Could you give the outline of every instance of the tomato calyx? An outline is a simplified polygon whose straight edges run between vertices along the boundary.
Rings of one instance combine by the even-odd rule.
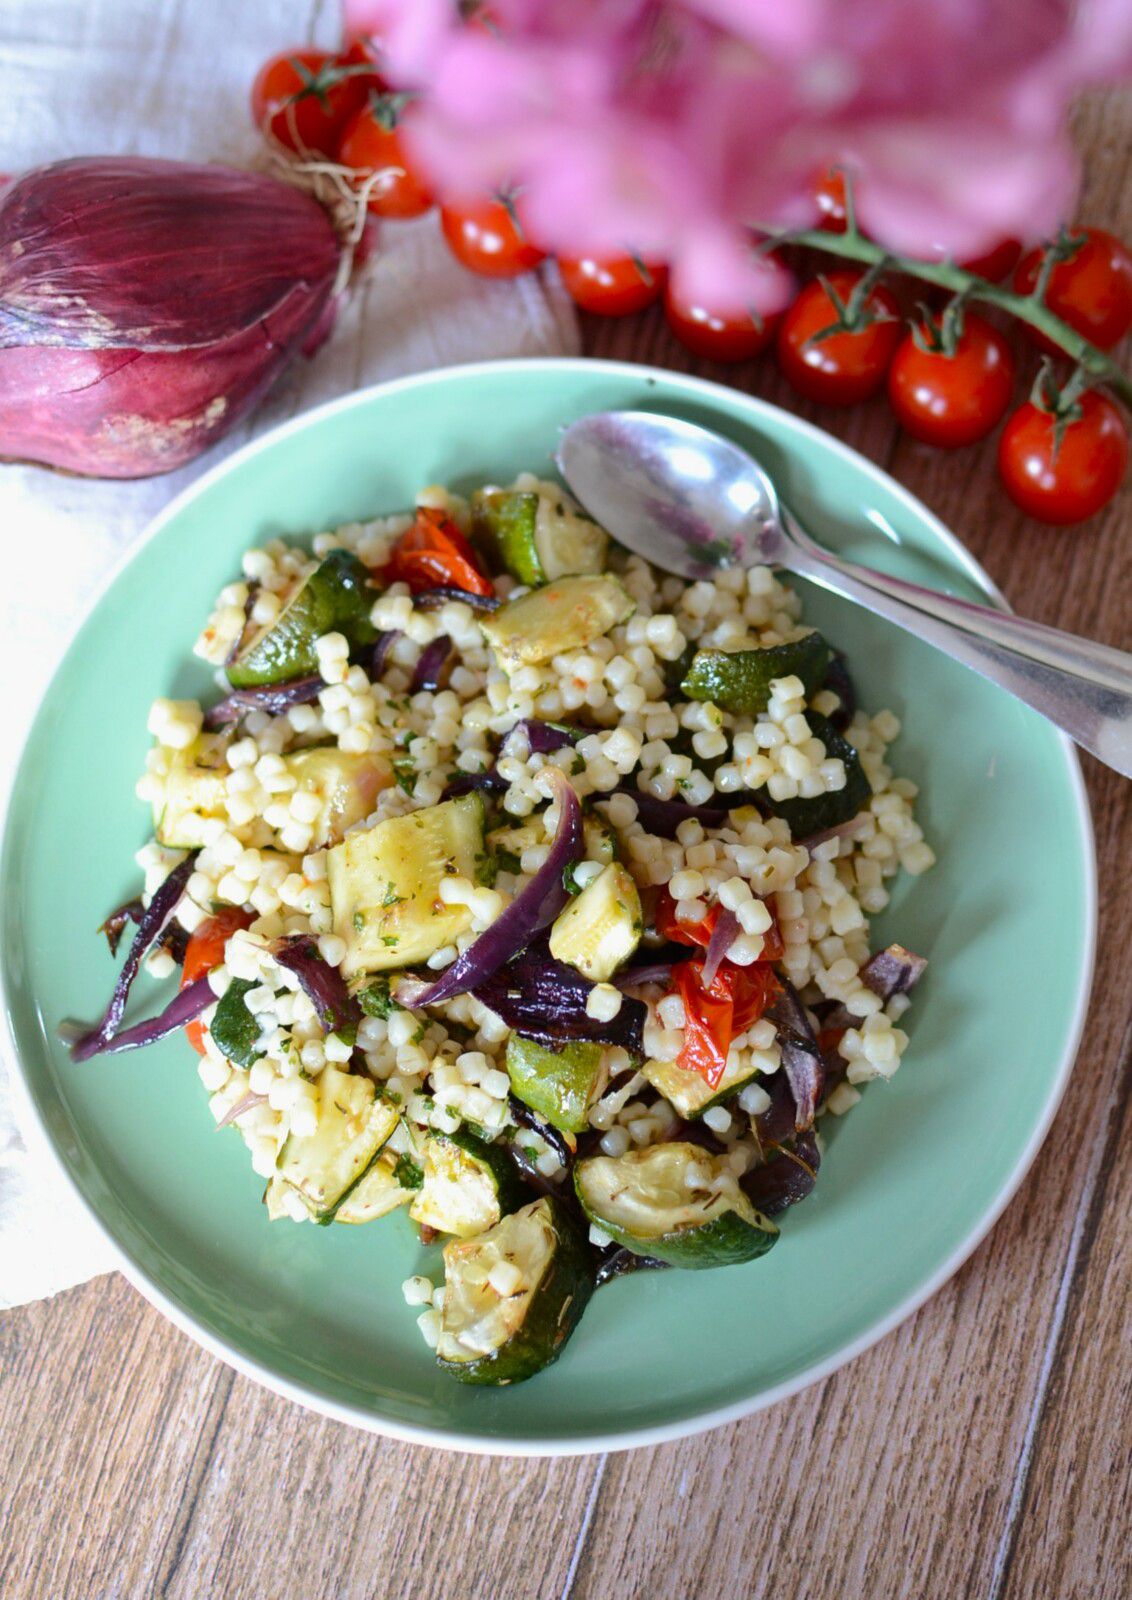
[[[1052,275],[1058,266],[1073,260],[1080,252],[1088,241],[1088,234],[1083,230],[1076,232],[1063,224],[1054,238],[1042,246],[1042,254],[1034,284],[1028,297],[1038,304],[1045,304]]]
[[[885,306],[873,298],[873,292],[889,265],[888,258],[882,258],[857,279],[847,297],[843,298],[831,278],[821,273],[817,279],[835,312],[835,318],[830,324],[809,335],[805,343],[812,346],[822,343],[840,334],[859,334],[874,325],[898,320]]]
[[[372,64],[358,63],[344,63],[332,59],[313,69],[296,57],[288,57],[289,63],[301,81],[303,86],[282,102],[282,107],[297,105],[310,98],[315,98],[324,111],[331,115],[332,108],[329,97],[331,91],[345,81],[358,76],[374,77],[374,68]]]
[[[414,91],[399,91],[371,89],[369,94],[368,111],[378,125],[387,133],[395,132],[407,108],[419,98]]]
[[[923,302],[917,303],[918,319],[911,324],[911,336],[918,349],[926,354],[955,358],[964,329],[966,316],[966,293],[962,291],[947,302],[938,316]]]
[[[504,209],[520,243],[530,244],[518,211],[518,202],[523,192],[521,185],[507,184],[492,192],[491,198]]]
[[[1031,389],[1030,400],[1034,407],[1053,421],[1052,461],[1056,461],[1068,428],[1082,419],[1083,413],[1081,397],[1088,387],[1088,375],[1082,366],[1078,365],[1063,384],[1059,382],[1051,360],[1044,357]]]

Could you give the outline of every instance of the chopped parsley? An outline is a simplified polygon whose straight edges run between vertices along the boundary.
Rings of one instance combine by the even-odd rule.
[[[419,1190],[423,1185],[423,1170],[413,1159],[406,1154],[402,1154],[398,1158],[394,1167],[394,1177],[401,1188],[409,1190]]]

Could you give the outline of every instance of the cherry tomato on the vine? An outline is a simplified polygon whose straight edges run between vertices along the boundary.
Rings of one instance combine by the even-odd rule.
[[[592,256],[558,257],[558,265],[567,291],[581,308],[600,315],[619,316],[642,310],[659,298],[665,286],[667,270],[663,265],[644,261],[632,256],[599,258]]]
[[[924,348],[911,332],[903,336],[888,371],[888,395],[899,423],[916,439],[950,449],[975,442],[993,430],[1009,406],[1014,380],[1014,357],[1004,336],[983,319],[967,312],[952,354]]]
[[[337,158],[340,163],[357,171],[360,178],[367,181],[377,175],[368,191],[367,207],[377,215],[395,220],[419,217],[433,205],[433,196],[421,179],[404,147],[402,136],[404,110],[398,95],[375,96],[353,116],[346,126],[337,149]]]
[[[747,312],[717,313],[696,302],[679,297],[669,284],[665,299],[665,315],[672,333],[687,349],[704,358],[726,364],[750,359],[768,348],[782,319],[780,312],[765,318]]]
[[[842,233],[847,230],[847,203],[845,177],[839,168],[831,168],[820,177],[814,187],[814,196],[819,213],[818,226],[827,232]]]
[[[992,282],[999,282],[1009,274],[1018,262],[1022,249],[1021,242],[1013,238],[1005,238],[979,255],[960,262],[961,267],[968,272]]]
[[[838,271],[806,285],[784,315],[777,331],[777,357],[782,371],[793,387],[803,396],[830,405],[849,405],[865,399],[880,390],[902,332],[897,301],[882,284],[871,288],[862,311],[875,319],[854,331],[835,333],[816,338],[838,321],[837,307],[827,291],[827,286],[846,305],[863,274],[851,271]]]
[[[309,152],[333,158],[344,125],[366,101],[370,88],[382,86],[380,78],[364,46],[355,42],[339,56],[327,51],[307,48],[277,54],[264,63],[252,84],[251,111],[256,127],[299,155]]]
[[[1031,401],[1020,407],[1008,420],[998,445],[998,470],[1005,488],[1016,505],[1039,521],[1059,526],[1079,522],[1099,512],[1117,493],[1126,471],[1129,452],[1128,431],[1115,404],[1096,390],[1081,393],[1076,402],[1080,416],[1065,423],[1059,434],[1055,417]]]
[[[1073,229],[1071,237],[1083,239],[1074,256],[1054,266],[1046,293],[1046,303],[1051,311],[1096,346],[1104,350],[1112,348],[1132,326],[1132,254],[1118,238],[1100,228]],[[1029,252],[1020,262],[1014,274],[1014,289],[1025,295],[1034,289],[1045,250],[1040,249]],[[1035,329],[1030,332],[1035,345],[1052,354],[1059,348]]]
[[[538,265],[544,258],[545,253],[532,244],[523,230],[513,199],[486,198],[461,205],[443,206],[440,213],[443,233],[451,251],[466,268],[481,275],[502,278],[520,275]]]

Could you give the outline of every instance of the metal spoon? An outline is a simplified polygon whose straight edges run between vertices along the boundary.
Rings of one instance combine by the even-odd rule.
[[[930,643],[1035,708],[1103,762],[1132,777],[1132,655],[1013,615],[943,594],[845,561],[817,545],[780,501],[764,468],[735,444],[699,426],[659,414],[619,410],[586,416],[565,429],[556,458],[564,478],[583,506],[623,544],[665,570],[692,579],[712,578],[722,566],[766,564],[785,568],[884,617]]]

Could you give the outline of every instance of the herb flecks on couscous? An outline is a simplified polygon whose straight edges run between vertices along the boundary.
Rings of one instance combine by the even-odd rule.
[[[896,872],[923,873],[934,859],[912,812],[917,788],[887,765],[898,719],[851,710],[844,662],[802,619],[800,599],[764,567],[688,584],[618,550],[558,486],[527,476],[467,500],[430,487],[414,512],[317,536],[310,552],[276,539],[244,555],[242,579],[224,588],[195,648],[217,671],[219,705],[157,699],[148,723],[155,740],[137,794],[153,808],[154,838],[137,855],[146,880],[134,953],[158,979],[185,965],[180,996],[159,1020],[120,1032],[129,969],[101,1026],[75,1045],[76,1058],[144,1042],[186,1022],[215,1120],[243,1136],[272,1220],[360,1225],[398,1209],[444,1246],[446,1285],[411,1277],[403,1292],[443,1367],[469,1382],[513,1383],[556,1358],[595,1285],[633,1265],[703,1267],[754,1259],[776,1242],[774,1215],[812,1189],[822,1154],[813,1115],[847,1111],[868,1079],[892,1077],[908,1042],[900,1022],[924,962],[898,947],[872,953],[868,920],[885,908]]]

